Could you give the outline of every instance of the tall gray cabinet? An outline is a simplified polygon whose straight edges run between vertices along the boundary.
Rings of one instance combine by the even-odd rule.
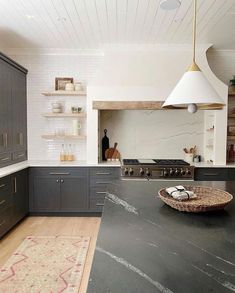
[[[27,158],[27,105],[26,82],[27,70],[0,52],[0,167],[6,166],[15,163],[26,160]]]

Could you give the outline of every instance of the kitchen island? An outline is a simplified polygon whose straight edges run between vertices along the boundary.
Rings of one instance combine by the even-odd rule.
[[[157,196],[157,191],[163,187],[181,184],[187,186],[189,182],[149,181],[116,181],[110,185],[106,199],[98,238],[87,293],[140,293],[163,292],[195,293],[210,292],[235,292],[235,199],[223,210],[215,212],[200,214],[192,214],[179,212],[165,205]],[[235,195],[235,182],[190,182],[195,185],[205,185],[220,188]]]

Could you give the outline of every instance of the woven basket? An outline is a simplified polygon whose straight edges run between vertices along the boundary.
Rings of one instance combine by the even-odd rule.
[[[210,187],[198,186],[184,186],[186,190],[193,191],[197,196],[197,198],[184,201],[179,201],[169,196],[165,189],[166,188],[161,189],[158,193],[161,200],[171,207],[180,211],[196,213],[203,212],[212,211],[222,209],[233,199],[233,196],[229,193],[225,191],[218,189]]]

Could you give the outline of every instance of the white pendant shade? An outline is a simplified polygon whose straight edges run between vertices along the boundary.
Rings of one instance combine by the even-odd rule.
[[[186,107],[190,104],[194,104],[198,105],[200,110],[200,106],[206,106],[211,104],[215,107],[218,106],[220,107],[224,105],[224,103],[212,86],[208,81],[202,72],[203,71],[187,71],[182,77],[169,96],[166,100],[162,107]]]

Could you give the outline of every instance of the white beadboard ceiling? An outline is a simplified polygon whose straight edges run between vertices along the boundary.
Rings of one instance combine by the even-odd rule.
[[[126,44],[172,44],[191,43],[193,4],[193,0],[181,0],[181,6],[175,11],[163,11],[159,6],[160,0],[0,0],[0,46],[6,48],[26,48],[43,49],[47,48],[92,49],[100,49],[103,45]],[[235,49],[235,0],[198,0],[198,43],[213,43],[217,49]]]

